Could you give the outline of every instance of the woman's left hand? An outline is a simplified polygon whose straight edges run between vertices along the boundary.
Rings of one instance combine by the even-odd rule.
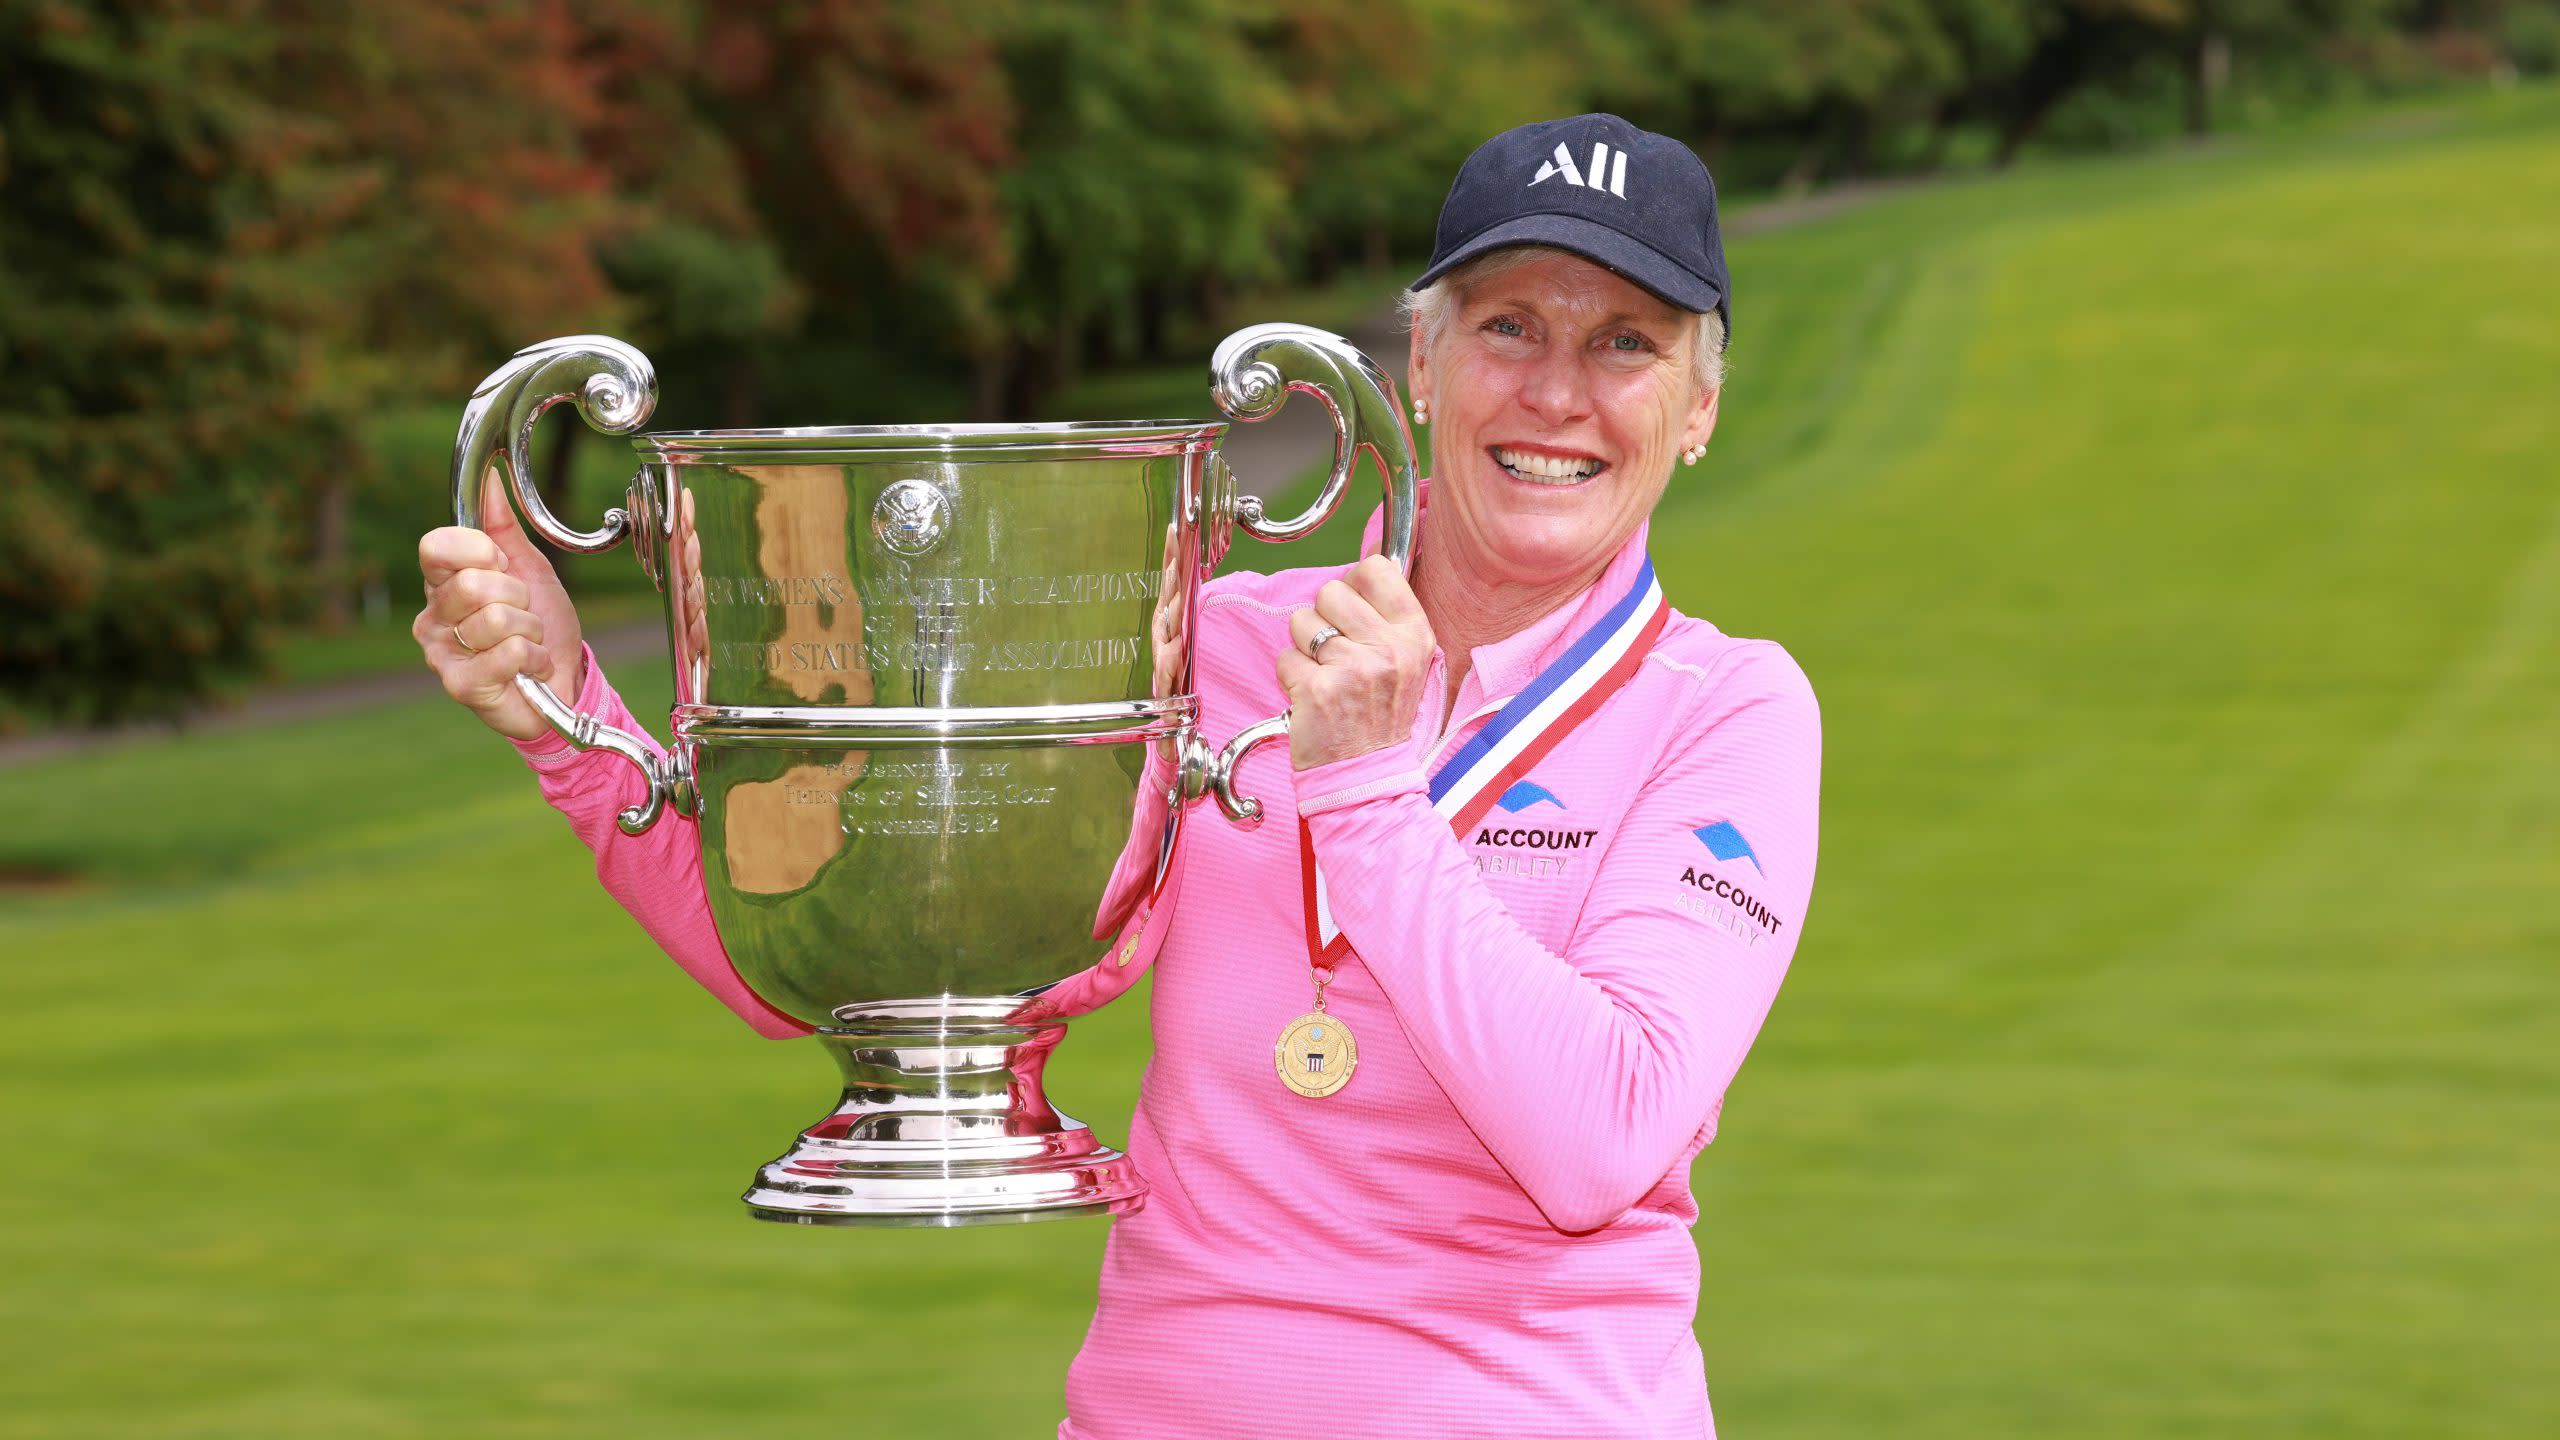
[[[1312,607],[1293,612],[1289,623],[1293,646],[1276,657],[1277,676],[1290,702],[1290,745],[1293,768],[1303,770],[1410,741],[1435,648],[1433,630],[1403,572],[1390,560],[1370,555],[1346,576],[1323,585]],[[1329,628],[1338,631],[1318,645],[1310,645]]]

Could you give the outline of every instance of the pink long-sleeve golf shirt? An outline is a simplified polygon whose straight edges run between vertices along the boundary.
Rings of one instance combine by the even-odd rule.
[[[1806,918],[1817,840],[1819,720],[1810,687],[1784,649],[1675,614],[1633,678],[1462,836],[1427,801],[1427,775],[1625,591],[1644,558],[1641,531],[1586,595],[1514,636],[1475,651],[1455,705],[1444,716],[1438,659],[1408,743],[1297,773],[1278,744],[1247,761],[1242,782],[1269,810],[1259,828],[1235,827],[1205,807],[1185,822],[1175,900],[1153,922],[1153,1053],[1127,1149],[1151,1188],[1144,1210],[1113,1222],[1091,1330],[1067,1377],[1064,1437],[1580,1437],[1712,1436],[1713,1427],[1693,1322],[1700,1287],[1688,1164],[1714,1134],[1726,1091],[1773,1001]],[[627,765],[542,742],[526,747],[546,792],[598,856],[603,881],[689,973],[766,1035],[801,1032],[738,981],[712,928],[690,826],[623,837],[612,818],[638,791]],[[1226,576],[1203,597],[1196,641],[1203,728],[1215,740],[1284,707],[1271,657],[1290,642],[1286,621],[1336,570]],[[1327,1099],[1292,1094],[1274,1074],[1273,1040],[1312,1003],[1297,835],[1304,815],[1339,928],[1354,945],[1326,999],[1360,1044],[1355,1078]],[[628,727],[622,704],[592,667],[579,708]],[[1104,970],[1107,999],[1143,966]]]

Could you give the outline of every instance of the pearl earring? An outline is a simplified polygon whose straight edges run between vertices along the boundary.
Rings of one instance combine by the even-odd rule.
[[[1705,446],[1696,446],[1683,451],[1682,455],[1685,463],[1692,466],[1697,465],[1703,456]]]
[[[1413,420],[1417,424],[1428,424],[1428,416],[1427,403],[1417,397],[1412,407]]]

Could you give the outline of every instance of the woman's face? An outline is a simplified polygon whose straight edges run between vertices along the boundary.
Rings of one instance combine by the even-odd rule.
[[[1432,429],[1431,545],[1487,582],[1535,586],[1588,580],[1623,546],[1659,500],[1680,451],[1706,442],[1716,419],[1716,393],[1698,390],[1691,347],[1699,341],[1697,320],[1595,263],[1549,251],[1466,288],[1438,337],[1415,335],[1409,377],[1412,393],[1429,401]]]

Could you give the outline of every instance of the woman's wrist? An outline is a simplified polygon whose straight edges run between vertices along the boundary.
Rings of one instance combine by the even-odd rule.
[[[582,642],[578,656],[573,665],[561,667],[575,675],[575,689],[564,697],[573,712],[610,720],[605,708],[615,702],[614,692],[604,679],[591,649]],[[509,741],[528,762],[556,764],[575,751],[566,737],[546,724],[541,731],[530,737],[509,736]]]
[[[1293,771],[1293,783],[1299,814],[1310,815],[1404,793],[1427,793],[1428,781],[1421,764],[1419,746],[1410,739]]]

